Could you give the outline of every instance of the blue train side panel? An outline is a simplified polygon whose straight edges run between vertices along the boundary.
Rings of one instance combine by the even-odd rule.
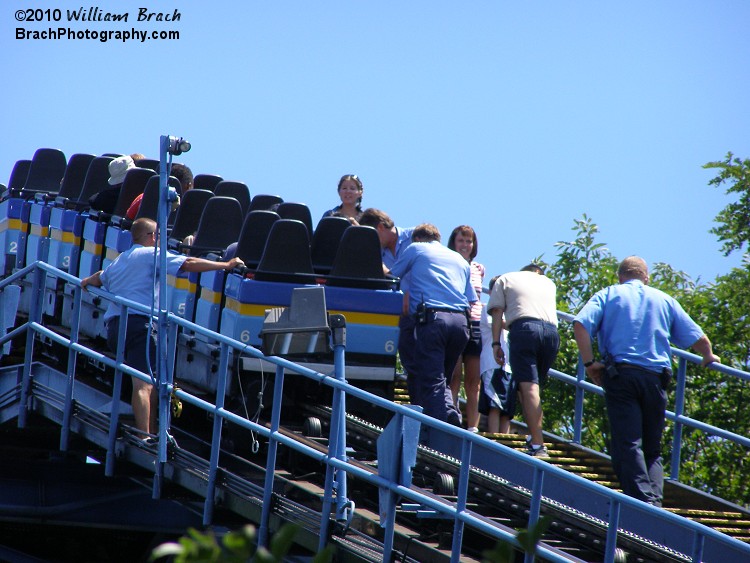
[[[21,227],[21,213],[24,200],[17,198],[9,198],[0,202],[0,274],[7,275],[12,272],[15,265],[18,248],[18,244]]]
[[[395,362],[399,332],[398,323],[403,301],[402,291],[363,289],[325,286],[326,304],[329,314],[343,314],[347,321],[347,380],[393,380],[395,373]],[[293,289],[301,285],[278,282],[266,282],[243,278],[236,274],[229,274],[225,289],[226,301],[221,320],[221,333],[257,347],[261,344],[260,334],[266,311],[272,308],[289,306]],[[303,362],[318,370],[318,364],[327,365],[331,363],[330,358]],[[244,362],[245,369],[254,369],[250,359]]]

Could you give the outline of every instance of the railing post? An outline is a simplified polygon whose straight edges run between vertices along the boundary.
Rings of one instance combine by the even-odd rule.
[[[105,463],[105,476],[114,476],[114,467],[116,456],[115,450],[119,420],[119,409],[120,397],[122,386],[122,372],[118,367],[124,363],[125,355],[125,345],[128,317],[128,308],[124,305],[120,305],[119,316],[121,320],[118,324],[118,330],[117,347],[115,352],[116,360],[116,365],[114,377],[114,384],[112,394],[112,410],[110,414],[110,420],[107,444],[107,451]]]
[[[174,137],[160,136],[159,201],[157,216],[158,232],[158,275],[159,292],[157,336],[157,365],[159,406],[158,428],[158,459],[155,472],[153,498],[160,498],[161,486],[168,447],[171,409],[171,376],[168,372],[169,367],[168,352],[169,348],[168,323],[169,306],[167,276],[167,235],[168,215],[170,206],[168,182],[169,168],[171,164],[171,155],[181,153],[182,149],[176,151],[173,145]]]
[[[30,325],[27,331],[23,375],[20,398],[20,405],[18,419],[18,428],[25,428],[31,399],[31,366],[33,359],[33,351],[36,331]],[[29,325],[33,322],[41,324],[41,317],[43,292],[46,276],[46,272],[36,263],[33,270],[32,293],[30,298]]]
[[[65,398],[60,443],[60,451],[67,451],[69,441],[72,410],[72,402],[77,363],[77,354],[71,345],[68,351],[67,377],[66,394]],[[74,287],[73,311],[71,319],[70,340],[72,344],[78,343],[80,319],[81,299],[81,292],[84,290],[79,286]]]
[[[618,534],[621,505],[619,501],[611,498],[610,505],[610,510],[605,550],[605,563],[615,563],[615,558],[617,545],[617,538]]]
[[[275,434],[279,429],[282,403],[284,380],[284,367],[277,364],[274,385],[274,399],[272,410],[270,425],[270,434],[268,448],[264,489],[264,494],[261,518],[258,535],[258,539],[259,546],[268,546],[269,527],[273,490],[278,444]]]
[[[579,444],[582,442],[582,431],[584,408],[585,391],[580,384],[585,381],[585,369],[579,356],[577,364],[576,373],[577,383],[575,391],[574,422],[574,433],[573,442]]]
[[[319,541],[319,551],[326,546],[330,516],[334,488],[336,492],[336,520],[348,520],[347,509],[351,511],[351,506],[347,497],[347,476],[345,470],[328,465],[326,472],[323,507],[321,519],[321,533]],[[346,425],[345,392],[338,388],[334,388],[331,421],[329,440],[329,458],[334,458],[346,462]],[[334,353],[334,375],[338,381],[345,382],[345,363],[346,321],[343,315],[331,315],[329,321],[332,334]]]
[[[466,509],[466,501],[468,493],[470,475],[472,447],[473,445],[471,440],[464,438],[462,447],[461,462],[458,481],[456,516],[462,514]],[[451,563],[459,563],[461,556],[462,545],[464,529],[464,523],[460,518],[456,517],[454,521],[454,528],[451,557]]]
[[[687,359],[680,358],[678,366],[677,379],[677,383],[675,395],[675,419],[673,431],[673,440],[670,473],[670,479],[677,481],[679,480],[681,457],[681,448],[683,429],[683,425],[679,419],[684,415],[684,409],[686,382]]]
[[[215,499],[216,480],[220,455],[223,418],[219,411],[224,408],[226,392],[226,383],[229,376],[228,370],[229,360],[229,346],[222,342],[220,345],[220,358],[213,424],[209,469],[204,507],[203,524],[207,526],[212,522]]]
[[[534,467],[534,476],[532,488],[532,495],[530,503],[528,525],[529,530],[533,528],[537,523],[540,517],[542,494],[544,482],[544,470],[540,467]],[[525,563],[533,563],[535,558],[534,553],[526,552],[524,558]]]

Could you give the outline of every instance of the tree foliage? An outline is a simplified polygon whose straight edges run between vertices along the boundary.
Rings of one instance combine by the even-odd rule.
[[[750,159],[744,159],[736,158],[730,151],[722,161],[710,162],[704,165],[704,168],[719,170],[719,174],[708,183],[715,187],[728,184],[725,194],[738,194],[738,200],[730,203],[716,216],[715,221],[719,224],[709,232],[717,235],[719,241],[723,243],[722,250],[725,256],[736,250],[742,250],[746,243],[750,243]]]
[[[271,537],[270,550],[263,547],[257,547],[256,527],[248,524],[241,529],[227,533],[219,539],[212,531],[201,532],[193,528],[188,529],[186,535],[181,537],[177,542],[170,542],[157,546],[152,552],[150,560],[155,561],[168,558],[176,563],[242,563],[250,561],[258,563],[279,563],[284,561],[293,544],[296,535],[300,527],[294,524],[285,524]],[[312,559],[312,563],[329,563],[333,557],[333,548],[329,545]]]

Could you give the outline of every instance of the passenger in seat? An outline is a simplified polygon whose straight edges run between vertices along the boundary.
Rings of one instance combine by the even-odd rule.
[[[113,213],[126,175],[130,169],[135,168],[135,164],[131,156],[126,155],[114,159],[109,164],[108,168],[110,175],[108,183],[111,187],[102,190],[90,198],[88,202],[91,209],[103,212],[109,214]]]
[[[179,204],[179,197],[193,187],[193,181],[194,177],[190,168],[184,164],[178,163],[173,163],[169,175],[175,177],[180,182],[181,192],[178,194],[177,205],[173,205],[172,212],[174,212]],[[126,212],[126,217],[131,220],[135,219],[140,209],[143,193],[136,196]]]
[[[323,214],[323,218],[334,215],[335,214],[358,221],[363,212],[361,206],[363,191],[363,184],[357,175],[348,174],[341,177],[337,188],[339,196],[341,200],[341,204],[327,211]]]

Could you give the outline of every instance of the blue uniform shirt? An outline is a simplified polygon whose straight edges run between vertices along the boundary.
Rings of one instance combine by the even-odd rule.
[[[159,284],[154,281],[154,267],[158,268],[158,257],[154,260],[155,247],[146,247],[136,244],[128,250],[119,255],[103,272],[100,277],[104,289],[116,295],[150,307],[154,304],[158,304],[159,292]],[[176,275],[187,257],[167,252],[167,275]],[[110,303],[104,317],[104,322],[120,314],[120,307],[114,303]]]
[[[412,242],[412,235],[415,227],[403,228],[395,227],[398,237],[395,248],[395,255],[387,248],[382,249],[382,260],[384,265],[390,270],[397,260],[409,246]],[[397,276],[402,278],[401,279],[399,288],[405,293],[409,292],[409,285],[410,277],[407,273],[405,276]]]
[[[414,227],[403,229],[395,226],[398,237],[395,248],[395,253],[393,253],[387,248],[382,249],[382,260],[385,266],[390,270],[407,247],[411,244]]]
[[[656,371],[671,367],[670,342],[681,348],[687,348],[696,342],[703,334],[701,328],[695,323],[674,298],[637,280],[629,280],[621,284],[611,286],[596,293],[581,310],[574,320],[582,324],[592,338],[598,337],[600,352],[604,354],[609,353],[617,363],[629,363]]]
[[[437,241],[426,243],[421,242],[411,244],[406,248],[390,270],[393,275],[402,277],[409,272],[410,278],[410,294],[409,305],[410,313],[414,314],[419,303],[424,302],[427,307],[467,310],[470,303],[476,301],[477,297],[470,280],[470,265],[461,255],[443,246]]]

